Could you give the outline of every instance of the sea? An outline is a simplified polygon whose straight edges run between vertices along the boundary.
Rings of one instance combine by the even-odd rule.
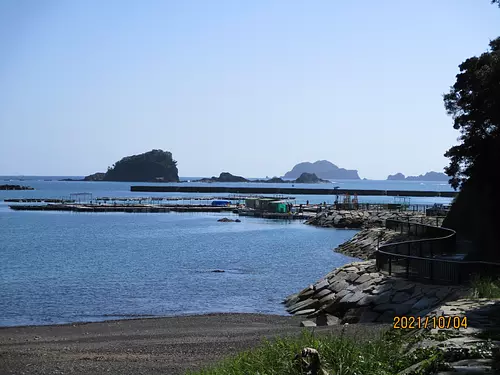
[[[238,218],[233,213],[93,213],[12,211],[4,198],[47,198],[68,199],[72,193],[90,193],[94,199],[100,197],[186,197],[185,204],[194,195],[175,193],[132,193],[129,187],[135,183],[64,181],[59,180],[77,176],[0,176],[0,184],[22,184],[36,189],[27,191],[0,191],[0,326],[44,325],[135,318],[230,312],[259,313],[286,315],[282,299],[316,281],[333,269],[357,259],[333,252],[334,248],[354,235],[356,230],[320,228],[305,225],[301,222],[240,217],[241,223],[223,223],[216,221],[223,217]],[[350,180],[332,181],[333,186],[352,189],[417,190],[450,191],[450,185],[442,182]],[[335,196],[297,195],[294,200],[298,203],[334,202]],[[451,199],[418,197],[410,200],[416,204],[450,203]],[[360,202],[393,202],[392,197],[359,197]],[[197,177],[184,177],[181,185],[204,184],[192,182]],[[326,187],[322,184],[301,184],[300,187]],[[238,186],[259,185],[254,183],[224,185]],[[207,194],[207,199],[228,194]]]

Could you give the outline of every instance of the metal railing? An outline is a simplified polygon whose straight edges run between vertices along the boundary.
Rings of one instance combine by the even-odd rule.
[[[409,222],[387,219],[386,228],[417,237],[418,239],[380,245],[376,253],[377,268],[392,275],[403,277],[420,281],[441,284],[459,284],[470,281],[472,275],[491,276],[498,276],[500,272],[500,263],[480,261],[469,261],[446,259],[444,258],[456,256],[456,233],[452,229]]]
[[[411,204],[377,203],[338,203],[333,205],[329,205],[330,208],[340,210],[363,210],[382,211],[389,210],[396,211],[417,212],[421,212],[425,214],[426,210],[430,209],[434,206],[430,204]]]

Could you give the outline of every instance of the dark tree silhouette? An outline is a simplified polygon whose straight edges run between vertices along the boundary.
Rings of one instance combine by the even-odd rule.
[[[459,67],[461,72],[456,76],[456,82],[451,88],[450,92],[444,95],[444,101],[447,112],[454,120],[454,128],[460,131],[460,144],[452,147],[444,154],[450,159],[450,164],[445,169],[446,174],[451,177],[450,182],[455,189],[460,188],[472,176],[485,183],[492,183],[496,173],[491,169],[500,166],[500,138],[499,134],[500,118],[500,37],[490,42],[490,50],[477,57],[472,57],[463,62]],[[494,1],[500,5],[500,0]]]

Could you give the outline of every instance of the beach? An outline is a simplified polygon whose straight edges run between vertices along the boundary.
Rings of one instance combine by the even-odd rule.
[[[210,314],[159,318],[122,320],[93,323],[82,323],[62,325],[34,326],[0,328],[0,373],[5,375],[14,374],[149,374],[175,375],[202,368],[226,357],[259,345],[264,339],[273,337],[299,334],[304,328],[300,327],[301,317],[254,314]],[[360,325],[348,325],[345,330],[346,334],[367,339],[379,334],[387,325]],[[315,328],[315,332],[340,332],[343,326]]]

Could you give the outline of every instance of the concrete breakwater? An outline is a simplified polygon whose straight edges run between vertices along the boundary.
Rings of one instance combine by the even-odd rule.
[[[305,223],[323,227],[346,228],[362,228],[383,227],[387,219],[407,221],[430,225],[440,226],[445,218],[439,217],[435,217],[425,216],[425,213],[420,212],[404,211],[378,210],[334,210],[332,209],[318,214]]]
[[[395,316],[409,315],[416,316],[424,316],[445,302],[463,297],[468,292],[463,287],[434,285],[415,283],[382,274],[376,270],[375,260],[352,263],[334,270],[318,281],[299,292],[286,298],[284,302],[287,311],[292,314],[303,316],[309,319],[302,324],[309,326],[343,323],[392,322]]]
[[[403,241],[409,239],[408,235],[403,235],[390,229],[382,228],[367,228],[360,231],[349,240],[343,243],[333,250],[334,251],[348,256],[365,260],[371,259],[375,259],[375,253],[379,244]]]
[[[455,197],[458,192],[450,191],[420,191],[398,190],[364,190],[324,188],[276,187],[250,187],[252,186],[238,187],[210,186],[191,186],[166,185],[162,186],[131,186],[131,191],[136,192],[174,192],[197,193],[230,193],[253,194],[289,194],[312,195],[342,195],[346,194],[362,196],[390,196],[413,197]]]

